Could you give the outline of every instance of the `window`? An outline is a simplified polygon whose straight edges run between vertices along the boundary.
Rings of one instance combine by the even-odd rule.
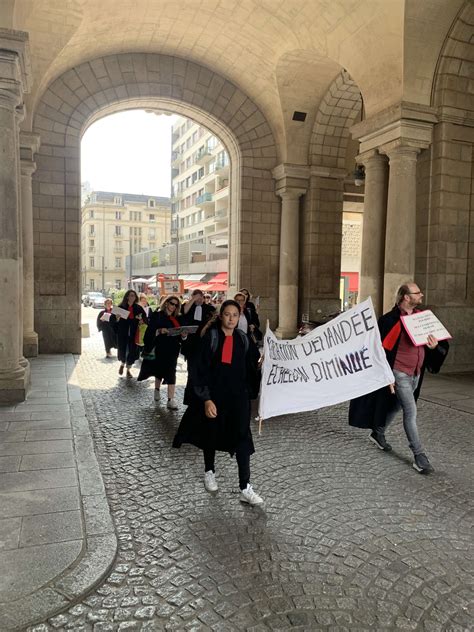
[[[95,281],[94,279],[91,279],[89,280],[90,290],[95,290]]]
[[[149,249],[155,249],[156,247],[156,242],[149,242]]]
[[[115,196],[114,199],[114,204],[116,205],[120,205],[122,204],[122,200],[121,196]]]
[[[117,225],[115,227],[115,236],[121,236],[122,232],[121,234],[121,226]]]
[[[90,239],[89,242],[89,247],[93,248],[95,245],[95,241],[94,239]]]
[[[123,267],[121,265],[121,259],[120,257],[116,257],[115,260],[115,268],[119,268]]]
[[[94,225],[90,225],[89,228],[89,235],[95,235],[95,227]]]
[[[115,250],[120,250],[122,249],[121,242],[119,241],[115,241],[114,244],[115,244],[114,246]]]
[[[195,131],[192,136],[192,143],[195,144],[197,142],[198,138],[198,131]]]
[[[191,157],[188,157],[186,160],[186,169],[190,168],[191,164],[192,164],[191,161]]]
[[[94,257],[90,257],[89,264],[90,264],[90,268],[94,268],[95,266],[95,259]]]
[[[115,285],[118,290],[122,289],[121,288],[121,281],[122,280],[119,279],[115,280]]]
[[[115,218],[116,220],[120,220],[122,219],[121,215],[121,211],[116,211],[115,214]]]
[[[186,149],[190,149],[192,145],[192,139],[190,136],[186,141]]]
[[[94,218],[94,210],[90,210],[89,213],[89,218],[92,219]]]
[[[155,206],[155,200],[151,199],[149,199],[148,204],[148,205],[150,208],[154,208]]]
[[[151,222],[155,222],[155,216],[154,214],[150,214],[149,217],[149,221]]]
[[[149,234],[148,236],[149,240],[154,240],[156,238],[156,234],[155,229],[151,229],[149,230]]]

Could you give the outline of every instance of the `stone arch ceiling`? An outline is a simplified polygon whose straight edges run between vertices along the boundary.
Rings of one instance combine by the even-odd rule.
[[[376,73],[381,78],[386,75],[386,62],[390,64],[390,76],[399,76],[384,93],[387,103],[398,101],[401,76],[401,57],[391,50],[400,46],[402,36],[403,0],[311,0],[133,0],[16,0],[14,28],[26,30],[30,35],[35,83],[30,100],[30,110],[50,82],[69,68],[96,57],[121,52],[154,52],[180,56],[207,66],[237,84],[264,112],[281,139],[285,133],[276,75],[278,60],[291,50],[310,50],[347,68],[364,91],[364,77],[357,77],[362,67],[351,69],[351,63],[365,58],[365,69],[372,84]],[[387,45],[376,55],[372,54],[373,39],[382,39]],[[354,46],[361,50],[354,55]],[[372,104],[366,99],[368,111]]]
[[[29,31],[35,84],[26,104],[30,114],[40,95],[52,81],[69,68],[101,56],[123,52],[153,52],[179,56],[204,65],[227,78],[247,94],[263,110],[282,148],[291,135],[288,114],[295,85],[290,81],[295,63],[289,63],[292,51],[309,52],[328,76],[338,66],[347,70],[360,88],[368,116],[401,100],[403,94],[404,40],[405,5],[423,5],[417,11],[415,25],[420,23],[433,5],[442,6],[463,0],[271,0],[16,0],[12,28]],[[447,20],[449,11],[439,10],[439,21]],[[319,96],[312,87],[312,97],[319,101],[325,91],[322,87]],[[303,101],[310,95],[301,93]]]

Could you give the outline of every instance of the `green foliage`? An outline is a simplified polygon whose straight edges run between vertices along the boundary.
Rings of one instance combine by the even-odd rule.
[[[151,259],[151,265],[152,267],[156,267],[159,266],[159,259],[158,255],[154,255]]]
[[[121,302],[125,293],[128,290],[124,289],[119,289],[121,290],[115,290],[112,297],[115,305],[119,305]]]

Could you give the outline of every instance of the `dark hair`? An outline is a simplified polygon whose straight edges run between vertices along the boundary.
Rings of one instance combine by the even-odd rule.
[[[120,307],[127,306],[128,306],[128,298],[132,292],[133,293],[134,293],[136,298],[134,302],[134,304],[138,302],[138,295],[136,291],[132,289],[130,289],[126,291],[120,304]]]
[[[219,327],[221,322],[221,318],[222,314],[226,307],[230,306],[234,306],[238,311],[240,315],[240,305],[236,301],[232,299],[228,299],[222,303],[220,307],[219,312],[217,312],[210,318],[201,331],[201,337],[204,336],[205,332],[212,327]]]
[[[245,298],[247,303],[250,299],[250,291],[246,288],[241,288],[238,292],[244,294]]]
[[[203,291],[199,289],[194,289],[192,292],[192,296],[201,295],[203,295],[204,297]]]
[[[398,306],[403,302],[405,295],[410,294],[410,289],[408,283],[405,283],[398,288],[396,296],[396,305]]]

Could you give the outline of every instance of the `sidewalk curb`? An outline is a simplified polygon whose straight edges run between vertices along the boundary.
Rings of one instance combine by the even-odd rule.
[[[33,625],[38,624],[72,606],[97,586],[109,573],[116,557],[118,544],[106,496],[102,477],[94,449],[93,441],[86,415],[79,385],[68,383],[68,394],[76,467],[81,505],[83,540],[82,551],[75,561],[60,574],[36,591],[0,607],[0,625],[2,632],[17,632]],[[70,379],[76,367],[76,361],[72,355],[64,354],[67,378]]]

